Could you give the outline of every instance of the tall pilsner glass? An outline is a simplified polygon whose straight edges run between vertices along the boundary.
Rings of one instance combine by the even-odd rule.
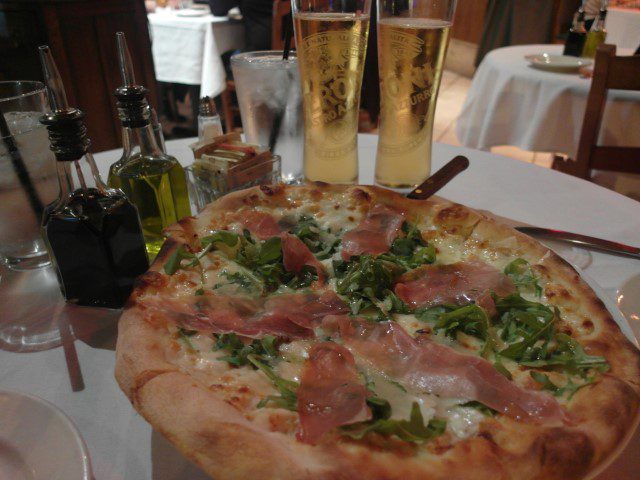
[[[357,135],[360,94],[369,27],[371,0],[344,0],[338,3],[331,0],[293,0],[294,24],[303,98],[304,124],[304,175],[307,180],[335,183],[356,183],[358,178]]]
[[[377,184],[400,190],[410,190],[428,177],[431,169],[432,134],[436,102],[456,4],[456,0],[378,0],[378,49],[381,97],[381,113],[375,177]]]

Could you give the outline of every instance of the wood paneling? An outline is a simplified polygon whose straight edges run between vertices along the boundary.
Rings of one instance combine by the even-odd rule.
[[[121,144],[120,129],[113,92],[120,82],[115,43],[115,32],[125,31],[133,60],[137,80],[149,88],[151,104],[156,105],[156,86],[144,0],[62,0],[36,1],[0,0],[0,10],[10,5],[11,9],[25,11],[38,18],[43,26],[40,42],[50,45],[66,87],[69,102],[85,111],[88,129],[93,143],[93,151],[115,148]],[[33,67],[26,78],[19,70],[11,72],[12,79],[33,78]],[[37,50],[33,47],[31,52],[26,52],[30,65],[37,61]]]
[[[477,44],[480,42],[488,0],[458,0],[452,31],[453,38]]]

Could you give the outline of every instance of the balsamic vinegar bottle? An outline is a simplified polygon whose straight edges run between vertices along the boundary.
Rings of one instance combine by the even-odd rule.
[[[563,54],[569,56],[581,57],[583,49],[587,36],[587,32],[585,24],[585,18],[584,1],[583,4],[580,8],[569,32],[567,37]]]
[[[109,186],[120,188],[137,207],[140,215],[148,253],[151,258],[155,257],[164,242],[163,229],[175,223],[183,217],[191,215],[185,172],[177,159],[166,154],[158,143],[151,122],[151,110],[146,98],[147,89],[136,84],[131,61],[124,34],[117,32],[117,43],[123,86],[117,89],[115,93],[119,115],[123,129],[123,152],[121,158],[111,166],[108,179]]]
[[[42,234],[57,274],[63,296],[70,302],[80,305],[116,308],[122,307],[132,290],[135,278],[147,270],[148,262],[140,222],[136,208],[121,191],[107,188],[100,177],[92,155],[88,150],[90,145],[82,110],[68,107],[64,87],[48,46],[41,46],[40,54],[52,112],[45,114],[40,121],[47,127],[52,150],[55,154],[60,191],[58,198],[44,210],[42,224]]]

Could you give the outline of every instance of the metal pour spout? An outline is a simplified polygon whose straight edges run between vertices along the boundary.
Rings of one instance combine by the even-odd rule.
[[[67,100],[65,89],[59,72],[48,45],[39,46],[39,53],[48,94],[50,106],[53,112],[60,112],[70,110]]]
[[[118,57],[122,81],[124,86],[126,87],[135,85],[136,81],[130,54],[127,44],[125,34],[122,32],[116,32],[116,38]]]

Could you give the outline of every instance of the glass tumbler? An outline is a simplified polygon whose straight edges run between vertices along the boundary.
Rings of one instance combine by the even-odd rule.
[[[302,179],[302,103],[296,53],[290,52],[288,60],[283,60],[283,51],[258,51],[238,54],[230,57],[245,138],[248,143],[269,147],[274,154],[281,157],[281,166],[282,180],[286,183],[296,183]]]
[[[57,197],[58,186],[55,162],[51,153],[46,128],[38,121],[48,108],[44,84],[39,82],[25,81],[0,82],[0,261],[10,268],[18,270],[37,268],[49,264],[49,258],[40,235],[40,225],[43,208]]]

